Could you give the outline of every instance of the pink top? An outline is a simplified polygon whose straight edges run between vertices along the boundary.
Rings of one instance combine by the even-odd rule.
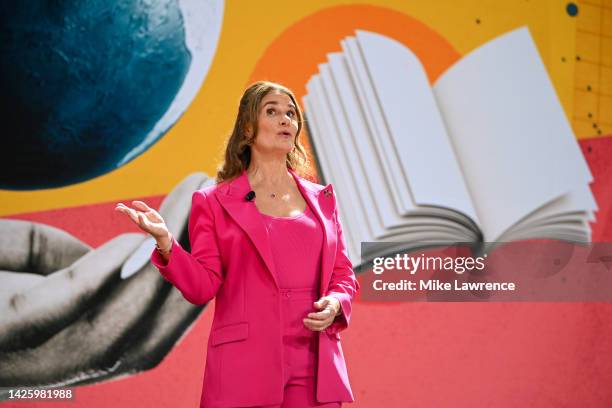
[[[319,221],[307,204],[305,211],[297,216],[287,217],[277,217],[261,213],[267,228],[271,244],[271,249],[280,288],[286,289],[303,288],[312,288],[316,291],[319,286],[320,272],[320,262],[323,240],[323,232]]]

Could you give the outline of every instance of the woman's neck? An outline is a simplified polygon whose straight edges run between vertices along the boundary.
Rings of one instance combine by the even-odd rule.
[[[283,156],[282,160],[278,159],[272,160],[252,160],[247,170],[247,174],[251,185],[255,189],[259,187],[280,187],[285,186],[292,181],[292,177],[288,171],[285,159]]]

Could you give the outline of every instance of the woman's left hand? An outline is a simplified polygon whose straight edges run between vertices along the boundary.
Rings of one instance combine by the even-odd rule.
[[[335,297],[329,296],[324,296],[316,302],[314,302],[314,307],[321,311],[310,313],[303,320],[306,327],[313,331],[322,331],[332,324],[335,318],[340,313],[340,302]]]

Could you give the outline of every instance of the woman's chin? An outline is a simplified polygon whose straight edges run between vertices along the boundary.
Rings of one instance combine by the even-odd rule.
[[[292,151],[294,146],[293,143],[289,144],[288,142],[284,144],[279,144],[269,148],[259,150],[260,153],[264,155],[269,157],[276,156],[283,158]]]
[[[283,154],[284,155],[288,154],[292,151],[294,147],[294,143],[289,141],[290,142],[285,142],[278,145],[277,150],[278,152]]]

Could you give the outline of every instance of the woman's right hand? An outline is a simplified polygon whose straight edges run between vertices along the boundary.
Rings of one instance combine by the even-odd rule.
[[[132,201],[133,209],[121,203],[117,203],[115,210],[126,214],[140,229],[149,234],[155,239],[160,247],[166,247],[171,242],[172,238],[165,222],[161,215],[155,210],[151,208],[145,203],[141,201]]]

